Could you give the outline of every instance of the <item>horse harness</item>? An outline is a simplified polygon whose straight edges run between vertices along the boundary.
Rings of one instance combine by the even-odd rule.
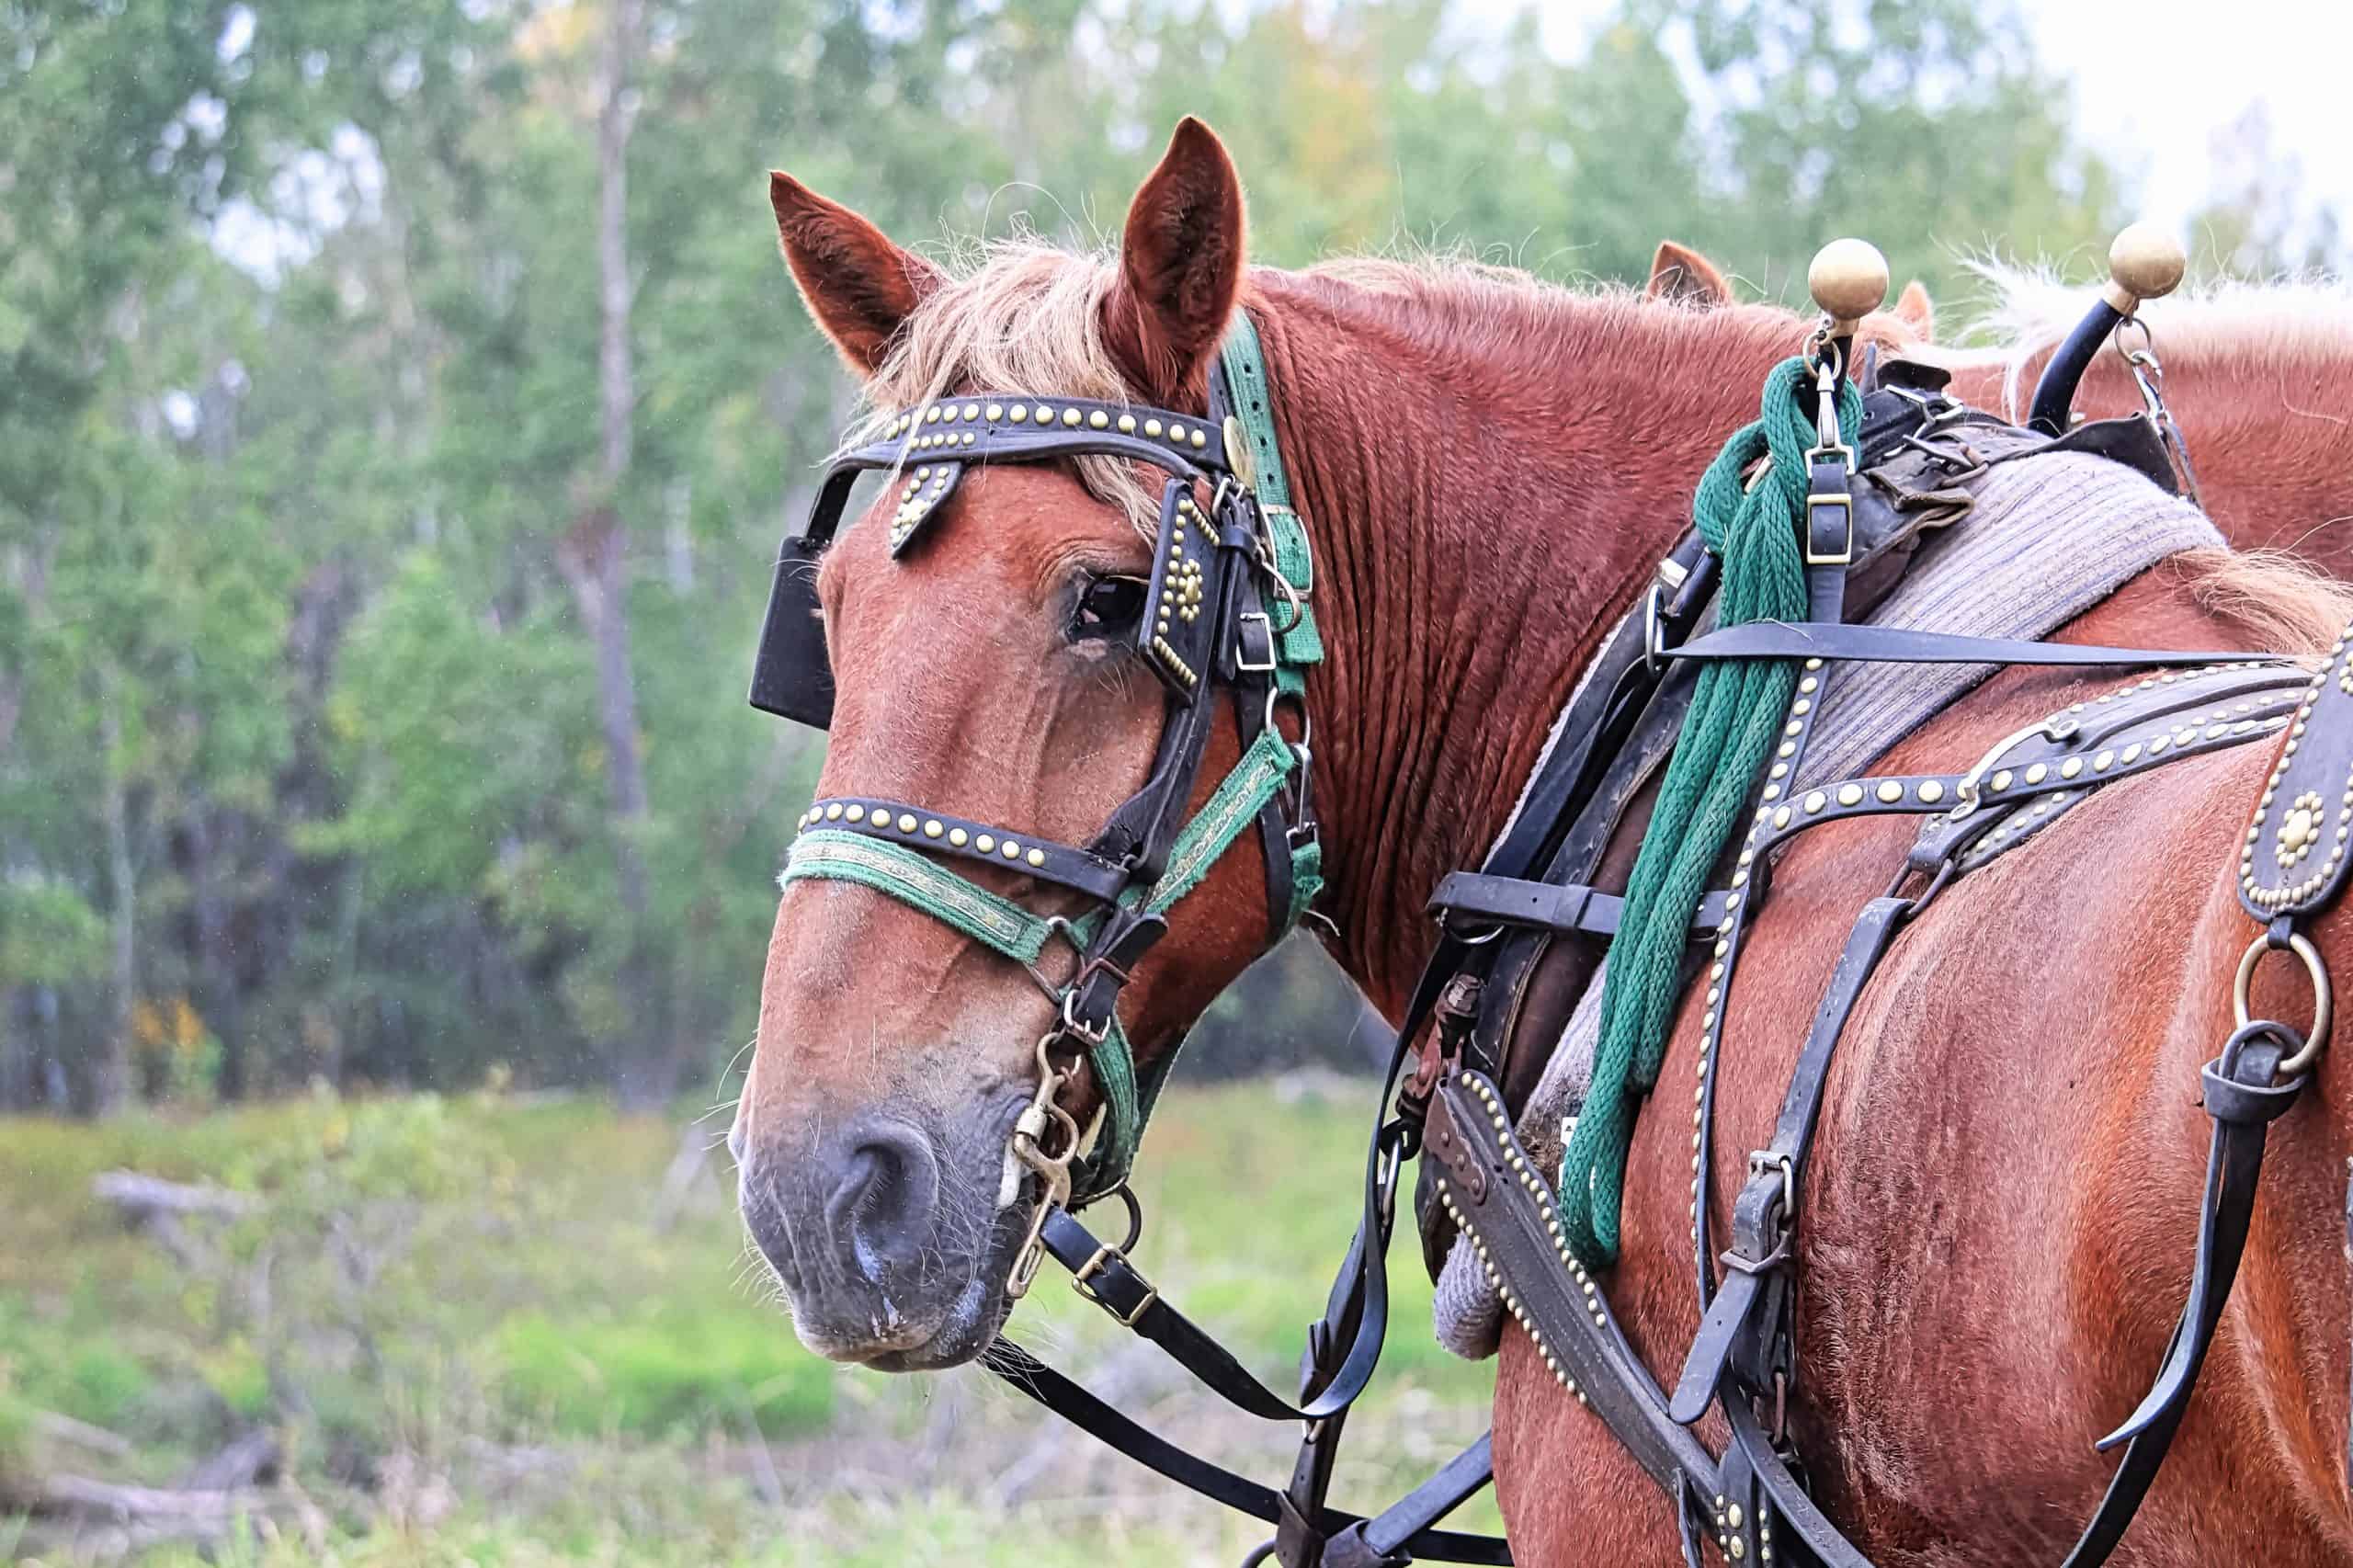
[[[2215,1125],[2188,1300],[2147,1397],[2099,1447],[2125,1449],[2110,1485],[2066,1562],[2086,1568],[2111,1553],[2164,1460],[2227,1298],[2245,1241],[2268,1123],[2293,1106],[2330,1027],[2328,974],[2302,927],[2340,892],[2353,813],[2353,660],[2342,637],[2318,676],[2279,660],[1952,637],[1844,622],[1829,562],[1808,556],[1814,618],[1802,624],[1747,623],[1672,642],[1695,618],[1677,592],[1695,575],[1675,556],[1663,567],[1643,624],[1623,626],[1601,658],[1621,684],[1563,725],[1563,739],[1609,732],[1612,710],[1638,703],[1679,723],[1691,695],[1677,664],[1721,656],[1782,656],[1803,661],[1771,770],[1757,778],[1749,825],[1688,932],[1686,980],[1705,988],[1694,1115],[1692,1234],[1701,1324],[1672,1393],[1661,1390],[1617,1325],[1601,1278],[1565,1244],[1555,1188],[1518,1139],[1510,1085],[1525,1090],[1565,1010],[1533,983],[1552,943],[1616,934],[1620,901],[1598,889],[1604,854],[1673,743],[1643,738],[1648,721],[1631,717],[1614,754],[1547,756],[1529,798],[1555,787],[1563,804],[1539,826],[1525,808],[1481,872],[1450,874],[1430,900],[1443,933],[1434,966],[1452,970],[1409,1095],[1425,1104],[1424,1239],[1435,1260],[1457,1229],[1551,1374],[1600,1418],[1668,1495],[1691,1563],[1711,1541],[1727,1562],[1867,1568],[1869,1562],[1811,1502],[1784,1417],[1796,1388],[1797,1209],[1819,1108],[1840,1033],[1899,932],[1956,880],[2028,841],[2100,786],[2179,759],[2286,734],[2282,756],[2241,847],[2241,900],[2262,926],[2235,975],[2236,1028],[2204,1074],[2205,1106]],[[1921,830],[1887,893],[1868,903],[1837,960],[1766,1148],[1752,1153],[1721,1256],[1711,1241],[1707,1197],[1716,1067],[1742,947],[1779,847],[1809,827],[1873,813],[1918,816]],[[2158,671],[2128,688],[2075,704],[2006,738],[1961,773],[1850,778],[1800,790],[1793,782],[1825,689],[1842,663],[1878,660],[2147,666]],[[2001,426],[1911,382],[1886,383],[1868,401],[1857,471],[1897,513],[1967,504],[1967,485],[1990,465],[2058,446],[2116,457],[2174,489],[2171,440],[2155,417],[2077,426],[2056,442]],[[2315,997],[2308,1029],[2249,1016],[2249,983],[2265,952],[2300,957]],[[1688,1428],[1721,1403],[1732,1442],[1712,1457]],[[1808,513],[1845,489],[1843,464],[1813,468]],[[1919,407],[1919,420],[1893,416],[1901,401]]]
[[[1706,628],[1722,565],[1694,531],[1663,560],[1650,591],[1603,645],[1482,869],[1448,876],[1431,899],[1439,937],[1399,1027],[1365,1165],[1361,1221],[1303,1357],[1299,1403],[1277,1395],[1163,1297],[1129,1260],[1142,1220],[1124,1176],[1174,1050],[1139,1075],[1115,1011],[1120,990],[1180,898],[1255,822],[1267,868],[1269,947],[1298,920],[1320,885],[1303,675],[1321,656],[1306,532],[1291,505],[1255,330],[1240,314],[1211,378],[1210,417],[1061,397],[962,394],[900,414],[835,460],[802,535],[784,542],[755,667],[753,706],[827,728],[834,698],[813,578],[860,472],[886,470],[899,488],[890,552],[902,557],[971,465],[1112,455],[1152,465],[1167,475],[1136,650],[1166,687],[1163,735],[1146,783],[1084,847],[870,796],[820,800],[802,817],[784,877],[848,880],[913,904],[1030,970],[1059,1010],[1038,1047],[1040,1085],[1010,1138],[1040,1196],[1007,1290],[1021,1295],[1046,1254],[1072,1271],[1074,1287],[1241,1410],[1304,1425],[1298,1463],[1278,1492],[1170,1445],[1002,1338],[984,1360],[1021,1392],[1168,1479],[1277,1527],[1253,1558],[1304,1568],[1512,1561],[1505,1542],[1434,1528],[1493,1476],[1484,1436],[1386,1512],[1362,1519],[1324,1501],[1347,1410],[1371,1377],[1387,1325],[1386,1255],[1402,1165],[1426,1148],[1420,1195],[1426,1250],[1460,1229],[1553,1377],[1606,1422],[1672,1501],[1688,1562],[1711,1540],[1727,1561],[1869,1568],[1809,1497],[1781,1416],[1796,1386],[1795,1219],[1819,1104],[1842,1027],[1895,936],[1953,881],[2030,838],[2099,786],[2190,756],[2290,733],[2242,857],[2242,899],[2263,925],[2237,974],[2239,1025],[2204,1076],[2213,1138],[2189,1301],[2146,1400],[2102,1446],[2125,1445],[2118,1474],[2067,1563],[2088,1568],[2111,1551],[2163,1460],[2227,1297],[2245,1240],[2268,1122],[2291,1107],[2328,1032],[2328,977],[2303,927],[2340,892],[2353,829],[2353,658],[2342,639],[2319,676],[2276,659],[1949,636],[1854,623],[1929,530],[1966,516],[1970,485],[1995,465],[2049,449],[2096,451],[2175,488],[2174,442],[2157,416],[2082,425],[2057,437],[2020,431],[1946,399],[1937,372],[1899,365],[1875,375],[1849,446],[1827,408],[1848,346],[1815,340],[1823,373],[1802,526],[1809,619]],[[1863,909],[1800,1056],[1769,1147],[1753,1153],[1717,1278],[1705,1201],[1694,1201],[1693,1235],[1703,1323],[1672,1396],[1662,1392],[1619,1329],[1599,1278],[1564,1244],[1554,1190],[1513,1131],[1513,1109],[1542,1060],[1518,1042],[1557,1033],[1563,949],[1617,932],[1620,900],[1598,888],[1611,841],[1638,824],[1645,789],[1673,748],[1706,661],[1792,659],[1803,668],[1771,776],[1757,779],[1747,833],[1688,930],[1686,972],[1710,985],[1695,1121],[1697,1189],[1703,1197],[1718,1043],[1743,941],[1779,846],[1808,827],[1870,814],[1911,813],[1924,824],[1893,886]],[[1856,778],[1788,795],[1824,687],[1848,660],[2154,668],[2138,686],[2072,707],[2006,739],[1964,773]],[[2249,978],[2270,949],[2302,958],[2316,997],[2309,1030],[2247,1015]],[[1086,915],[1041,916],[935,863],[944,854],[1008,868],[1092,901]],[[1244,754],[1199,814],[1184,822],[1222,689],[1230,695]],[[1122,1244],[1104,1244],[1074,1211],[1116,1193],[1131,1219]],[[1713,1458],[1688,1428],[1720,1402],[1733,1441]],[[1060,1099],[1090,1069],[1101,1108],[1084,1131]],[[1038,966],[1050,940],[1076,949],[1076,972],[1058,986]],[[1292,705],[1299,741],[1274,721]]]

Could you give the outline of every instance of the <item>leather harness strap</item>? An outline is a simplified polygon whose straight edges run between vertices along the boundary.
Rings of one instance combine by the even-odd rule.
[[[1319,1510],[1315,1528],[1334,1538],[1324,1561],[1332,1568],[1380,1568],[1417,1559],[1478,1564],[1509,1564],[1508,1547],[1493,1538],[1432,1528],[1434,1523],[1492,1481],[1490,1439],[1483,1436],[1400,1502],[1371,1519],[1332,1507]],[[985,1365],[1002,1380],[1040,1405],[1161,1475],[1233,1510],[1276,1525],[1281,1518],[1285,1494],[1199,1459],[1154,1434],[1010,1342],[999,1340],[987,1352]],[[1353,1555],[1336,1554],[1343,1541],[1357,1541]]]
[[[1867,624],[1752,622],[1712,631],[1660,655],[1675,662],[1814,657],[1845,661],[2051,666],[2114,665],[2179,667],[2262,661],[2243,653],[2144,649],[1965,636]]]
[[[2304,1078],[2274,1076],[2310,1061],[2296,1030],[2245,1016],[2245,976],[2263,950],[2294,946],[2293,920],[2331,898],[2348,873],[2346,834],[2353,829],[2353,658],[2342,639],[2318,678],[2243,654],[2035,643],[1838,624],[1839,601],[1819,568],[1809,572],[1814,619],[1800,626],[1758,621],[1645,650],[1652,669],[1712,658],[1798,657],[1825,680],[1844,660],[2213,669],[2154,676],[2009,737],[1966,773],[1849,779],[1796,795],[1768,787],[1732,882],[1693,930],[1717,933],[1705,1019],[1696,1168],[1705,1176],[1716,1041],[1748,912],[1765,896],[1769,851],[1804,827],[1873,812],[1912,812],[1927,818],[1904,875],[1927,879],[1917,892],[1872,900],[1844,949],[1793,1073],[1770,1143],[1756,1153],[1735,1203],[1722,1290],[1713,1290],[1702,1203],[1694,1200],[1703,1321],[1671,1402],[1623,1339],[1597,1281],[1563,1244],[1552,1193],[1518,1144],[1487,1054],[1458,1049],[1438,1069],[1429,1095],[1426,1181],[1553,1376],[1597,1415],[1670,1496],[1689,1554],[1695,1506],[1728,1560],[1870,1568],[1868,1560],[1805,1495],[1778,1426],[1768,1432],[1755,1401],[1782,1408],[1797,1378],[1794,1213],[1836,1045],[1870,978],[1904,925],[1956,877],[2022,841],[2090,790],[2177,759],[2279,733],[2307,736],[2325,688],[2343,696],[2333,745],[2289,743],[2248,836],[2241,895],[2269,928],[2241,968],[2241,1028],[2204,1075],[2215,1129],[2189,1301],[2141,1410],[2101,1446],[2127,1445],[2117,1472],[2066,1565],[2091,1568],[2112,1551],[2154,1476],[2180,1419],[2243,1251],[2267,1124],[2291,1106]],[[1619,908],[1555,858],[1545,877],[1454,874],[1430,902],[1456,936],[1501,927],[1591,935],[1616,929]],[[1835,552],[1824,524],[1836,475],[1816,473],[1806,539],[1810,563]],[[1720,1460],[1696,1449],[1686,1427],[1721,1401],[1733,1437]],[[1778,779],[1793,771],[1809,727],[1792,721]],[[2304,947],[2316,993],[2314,1038],[2325,1031],[2326,977]],[[1595,860],[1620,808],[1612,806],[1586,831]]]

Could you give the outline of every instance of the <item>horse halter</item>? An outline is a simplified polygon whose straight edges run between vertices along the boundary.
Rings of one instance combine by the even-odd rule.
[[[984,392],[944,399],[892,416],[878,438],[839,453],[823,479],[804,533],[783,541],[749,692],[752,707],[819,728],[831,728],[835,692],[814,579],[861,472],[886,471],[898,495],[888,542],[894,562],[922,545],[928,525],[972,466],[1109,455],[1154,466],[1165,474],[1155,546],[1134,649],[1165,688],[1165,717],[1150,775],[1086,846],[1067,845],[912,803],[859,795],[819,799],[801,819],[783,878],[852,881],[904,901],[1025,967],[1057,1006],[1057,1019],[1037,1044],[1041,1081],[1012,1133],[1011,1153],[1040,1177],[1044,1190],[1008,1289],[1018,1297],[1040,1258],[1040,1232],[1054,1208],[1077,1206],[1121,1188],[1173,1051],[1139,1076],[1115,1004],[1134,966],[1165,930],[1165,915],[1255,820],[1261,829],[1269,890],[1268,946],[1291,927],[1322,886],[1310,783],[1303,673],[1324,654],[1308,598],[1313,585],[1307,536],[1290,501],[1257,338],[1246,316],[1237,316],[1211,373],[1209,417],[1083,399]],[[1094,907],[1077,916],[1040,915],[940,864],[939,857],[983,862],[1083,894]],[[1199,812],[1185,821],[1222,687],[1232,694],[1243,754]],[[1084,1132],[1058,1098],[1084,1056],[1102,1096],[1097,1124]],[[1080,960],[1067,983],[1050,981],[1038,963],[1051,939],[1068,942]],[[1297,710],[1302,738],[1287,740],[1275,716],[1286,700]]]

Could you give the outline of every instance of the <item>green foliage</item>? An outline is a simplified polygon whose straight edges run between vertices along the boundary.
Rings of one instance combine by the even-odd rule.
[[[51,877],[37,873],[0,881],[0,983],[58,985],[92,980],[101,972],[105,962],[105,924],[75,888]]]
[[[1779,297],[1818,242],[1850,228],[1875,237],[1904,274],[1951,285],[1950,247],[1988,240],[2059,254],[2105,235],[2116,196],[2011,15],[1951,0],[1622,0],[1566,59],[1542,48],[1534,10],[1487,31],[1446,0],[853,6],[819,0],[646,0],[625,156],[631,454],[608,475],[601,432],[597,119],[603,6],[114,0],[0,10],[0,1102],[26,1103],[62,1083],[74,1109],[117,1081],[191,1103],[308,1083],[463,1086],[503,1066],[531,1081],[714,1085],[751,1031],[785,825],[813,786],[822,745],[739,701],[775,548],[847,408],[849,392],[778,263],[761,173],[781,164],[916,245],[1023,227],[1087,240],[1116,232],[1131,191],[1176,115],[1204,113],[1229,141],[1249,183],[1255,255],[1292,266],[1335,252],[1452,246],[1559,277],[1640,281],[1659,237],[1694,242]],[[620,612],[649,807],[641,822],[615,817],[595,637],[575,563],[582,540],[609,524],[626,548]],[[2250,188],[2247,255],[2283,233]],[[1328,977],[1288,1010],[1348,1006]],[[642,911],[617,866],[625,848],[646,871]],[[167,1051],[122,1020],[170,1019]]]
[[[620,1432],[644,1437],[749,1422],[773,1438],[822,1427],[833,1406],[834,1376],[778,1332],[777,1323],[683,1305],[618,1323],[558,1323],[537,1313],[512,1320],[500,1331],[498,1349],[506,1367],[506,1399],[518,1415],[569,1434],[586,1436]]]
[[[91,1128],[17,1118],[0,1130],[0,1456],[129,1482],[165,1483],[254,1421],[279,1436],[292,1484],[329,1517],[323,1539],[280,1517],[274,1541],[231,1540],[208,1559],[168,1546],[141,1560],[151,1567],[528,1564],[828,1567],[926,1561],[1081,1568],[1097,1561],[1232,1563],[1256,1536],[1108,1456],[1096,1456],[976,1371],[903,1380],[832,1367],[801,1349],[775,1303],[745,1275],[740,1225],[718,1183],[700,1187],[669,1229],[650,1221],[679,1129],[585,1101],[520,1105],[494,1096],[355,1101],[324,1095],[179,1121],[131,1114]],[[1170,1091],[1138,1173],[1149,1221],[1141,1263],[1265,1378],[1283,1376],[1351,1227],[1370,1085],[1359,1080],[1278,1096],[1266,1084]],[[1401,1244],[1392,1345],[1343,1466],[1345,1502],[1394,1495],[1485,1423],[1490,1370],[1449,1358],[1429,1338],[1427,1286]],[[89,1199],[89,1176],[122,1165],[176,1179],[233,1185],[272,1204],[266,1217],[186,1225],[201,1261],[189,1269]],[[1129,1336],[1071,1290],[1036,1290],[1016,1317],[1016,1336],[1078,1367],[1108,1365]],[[1252,1474],[1280,1474],[1291,1433],[1224,1421],[1213,1401],[1168,1382],[1148,1395],[1155,1425],[1203,1433]],[[127,1460],[44,1447],[34,1411],[99,1421],[136,1445]],[[1025,1525],[1040,1504],[1085,1497],[1088,1547],[1063,1553]],[[333,1277],[347,1258],[366,1259],[397,1309],[375,1319]],[[1042,1442],[1056,1460],[1044,1489],[1017,1509],[995,1499]],[[269,1314],[239,1295],[265,1255],[272,1263]],[[384,1244],[388,1211],[405,1214],[405,1247]],[[370,1331],[374,1370],[350,1335],[355,1324]],[[1293,1199],[1270,1209],[1258,1196],[1279,1184]]]
[[[1741,198],[1692,233],[1772,296],[1802,300],[1803,268],[1816,246],[1840,233],[1870,236],[1888,256],[1896,281],[1918,276],[1949,295],[1963,281],[1954,252],[1999,244],[2011,254],[2061,257],[2087,244],[2104,247],[2119,219],[2115,176],[2076,141],[2067,88],[2028,52],[2029,30],[2018,14],[1962,0],[1846,0],[1824,6],[1769,0],[1630,0],[1628,15],[1650,29],[1689,36],[1718,123],[1709,158]]]

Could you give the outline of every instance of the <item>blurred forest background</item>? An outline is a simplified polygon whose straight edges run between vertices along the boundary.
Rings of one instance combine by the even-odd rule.
[[[1866,232],[1949,305],[1966,294],[1961,247],[2086,260],[2125,212],[2126,179],[2080,145],[2064,84],[2027,54],[2014,17],[1965,0],[1820,6],[1793,0],[1626,0],[1576,59],[1540,49],[1534,17],[1476,19],[1435,0],[1207,5],[1183,0],[53,0],[0,6],[0,1106],[101,1113],[136,1100],[229,1101],[308,1084],[463,1087],[495,1067],[532,1085],[610,1085],[635,1105],[714,1092],[751,1027],[784,831],[812,787],[821,737],[752,713],[740,699],[770,557],[842,419],[849,389],[793,298],[763,198],[763,171],[781,165],[915,244],[1023,227],[1086,241],[1117,229],[1126,198],[1180,112],[1203,113],[1228,140],[1251,187],[1254,253],[1275,264],[1398,245],[1459,245],[1560,278],[1640,281],[1660,237],[1687,240],[1776,297],[1824,236]],[[2200,233],[2208,262],[2256,271],[2323,258],[2283,249],[2285,199],[2259,112]],[[1295,952],[1260,984],[1293,1050],[1350,1060],[1348,1012],[1316,955]],[[1211,1040],[1196,1071],[1234,1066],[1248,1051]]]
[[[0,0],[0,1558],[410,1568],[954,1562],[1041,1568],[1236,1560],[1252,1535],[970,1377],[882,1380],[802,1353],[745,1254],[716,1140],[753,1016],[786,830],[811,791],[823,738],[752,712],[742,698],[775,540],[795,521],[851,395],[777,258],[763,171],[780,165],[941,255],[972,234],[1104,235],[1181,112],[1209,118],[1244,169],[1259,259],[1452,246],[1565,281],[1641,282],[1661,237],[1688,242],[1778,299],[1823,238],[1859,231],[1936,292],[1947,335],[1972,290],[1961,251],[2054,258],[2086,276],[2134,196],[2134,171],[2103,162],[2014,11],[1972,0],[1590,0],[1597,23],[1564,55],[1503,0]],[[1365,1060],[1360,1005],[1311,943],[1294,942],[1245,982],[1273,1038],[1204,1028],[1142,1162],[1147,1267],[1266,1376],[1279,1379],[1345,1235],[1369,1096],[1324,1067]],[[1483,1426],[1488,1373],[1434,1346],[1418,1268],[1401,1262],[1392,1345],[1342,1464],[1342,1502],[1392,1498]],[[2343,261],[2341,230],[2306,202],[2259,102],[2223,133],[2195,242],[2201,269],[2258,274]],[[1164,1432],[1272,1477],[1290,1435],[1225,1416],[1064,1290],[1044,1290],[1017,1325]]]

